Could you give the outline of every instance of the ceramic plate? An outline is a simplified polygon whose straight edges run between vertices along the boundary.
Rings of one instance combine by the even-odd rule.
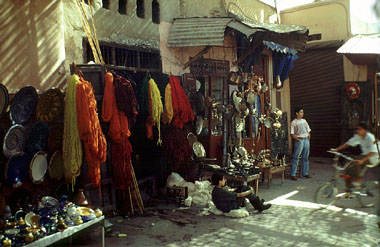
[[[187,139],[191,147],[192,147],[194,142],[198,140],[197,139],[196,135],[193,134],[195,133],[189,132],[187,135]]]
[[[94,210],[90,209],[92,208],[84,207],[78,207],[76,210],[79,215],[82,216],[86,216],[93,215],[95,214]]]
[[[192,147],[193,147],[194,154],[199,158],[204,157],[206,156],[206,152],[203,145],[198,141],[196,141],[194,142]]]
[[[10,118],[13,124],[22,124],[28,122],[33,114],[35,114],[35,111],[38,100],[38,95],[34,87],[30,86],[26,86],[16,93],[16,94],[13,99],[10,110]]]
[[[28,178],[28,170],[29,172],[28,166],[30,162],[30,156],[23,152],[19,152],[11,157],[8,161],[5,172],[5,176],[8,183],[13,184],[13,185],[21,183],[27,180]]]
[[[11,229],[7,229],[5,232],[6,235],[15,235],[19,233],[20,231],[20,229],[13,228]]]
[[[25,217],[25,222],[28,226],[32,226],[32,217],[36,215],[32,212],[30,212],[26,214]]]
[[[38,103],[36,109],[36,118],[39,120],[47,122],[52,122],[56,120],[61,116],[62,116],[64,109],[64,96],[60,89],[56,88],[52,88],[42,94],[38,101]]]
[[[25,144],[25,128],[21,125],[16,124],[11,127],[6,134],[4,140],[3,145],[3,149],[4,155],[8,158],[17,153],[23,151]]]
[[[52,156],[50,160],[49,167],[49,175],[51,179],[55,180],[59,180],[63,178],[64,176],[64,165],[63,156],[62,152],[58,151],[56,151]]]
[[[41,203],[43,207],[49,206],[52,207],[58,207],[59,205],[59,201],[53,197],[49,196],[46,196],[41,199]]]
[[[42,151],[47,149],[49,130],[49,128],[47,123],[42,121],[36,121],[32,126],[29,133],[29,137],[26,144],[26,151],[32,156],[39,151]]]
[[[41,183],[44,179],[47,169],[47,158],[46,160],[47,153],[42,151],[38,151],[34,156],[30,164],[30,169],[29,171],[30,175],[30,179],[31,179],[33,183]]]
[[[8,107],[9,101],[9,97],[7,88],[2,84],[0,84],[0,119],[2,116],[6,111]]]

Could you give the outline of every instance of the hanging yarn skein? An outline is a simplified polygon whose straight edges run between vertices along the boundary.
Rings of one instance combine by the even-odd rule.
[[[161,115],[163,112],[163,105],[161,99],[161,95],[156,83],[155,83],[154,79],[151,78],[149,81],[149,87],[151,99],[152,100],[151,117],[152,121],[156,123],[157,124],[158,132],[158,136],[157,145],[161,145],[162,142],[161,138],[160,123],[161,119]]]
[[[88,165],[88,176],[95,187],[99,186],[101,177],[100,172],[100,164],[106,161],[107,147],[107,143],[101,128],[97,111],[97,104],[96,102],[93,88],[90,82],[89,82],[80,77],[80,81],[77,85],[76,97],[77,119],[78,130],[82,141],[85,152],[85,159]]]
[[[170,83],[169,82],[165,88],[165,103],[164,112],[162,118],[163,123],[168,124],[170,124],[173,118],[173,112],[171,87]]]
[[[65,177],[72,185],[72,189],[74,189],[75,179],[80,173],[80,169],[82,164],[82,148],[77,123],[76,98],[76,87],[79,82],[79,78],[76,74],[69,76],[65,100],[64,121],[63,146],[63,153],[64,163]]]
[[[169,82],[171,86],[172,103],[173,109],[173,117],[172,124],[177,128],[178,128],[182,129],[184,124],[194,119],[194,115],[186,94],[180,83],[179,79],[178,78],[174,76],[170,76]]]

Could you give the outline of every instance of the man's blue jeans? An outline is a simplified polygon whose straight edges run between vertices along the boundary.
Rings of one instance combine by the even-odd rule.
[[[305,176],[309,174],[309,160],[308,160],[310,152],[310,142],[308,138],[304,138],[299,141],[295,141],[294,146],[294,150],[292,160],[291,172],[291,176],[296,176],[299,160],[300,155],[301,155],[302,161],[302,168],[303,174],[301,175]]]

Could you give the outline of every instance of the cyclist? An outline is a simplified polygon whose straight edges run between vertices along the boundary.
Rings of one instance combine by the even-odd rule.
[[[354,157],[354,165],[350,166],[346,169],[346,174],[352,177],[354,182],[361,183],[361,179],[364,175],[366,171],[367,167],[373,167],[378,165],[379,159],[378,150],[375,143],[375,138],[373,134],[368,131],[368,124],[365,122],[360,122],[356,127],[356,134],[352,137],[345,143],[338,147],[329,151],[338,152],[349,147],[360,145],[362,152],[360,156]],[[346,191],[347,193],[343,196],[349,196],[352,187],[354,187],[351,180],[346,179]]]

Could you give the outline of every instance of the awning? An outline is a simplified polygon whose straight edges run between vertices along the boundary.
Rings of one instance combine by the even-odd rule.
[[[249,37],[254,36],[259,36],[265,40],[269,41],[300,51],[304,51],[308,35],[308,30],[303,26],[279,24],[250,23],[238,20],[232,17],[207,17],[203,18],[183,18],[175,19],[169,34],[168,47],[179,47],[202,46],[223,46],[226,28],[230,28],[239,32]]]
[[[337,50],[337,52],[345,55],[352,63],[357,64],[377,64],[376,58],[380,55],[380,34],[369,34],[367,35],[357,35],[351,38],[343,45]]]
[[[293,49],[289,48],[285,46],[280,45],[273,42],[267,41],[263,41],[263,44],[268,48],[273,51],[285,54],[297,55],[297,51]]]

